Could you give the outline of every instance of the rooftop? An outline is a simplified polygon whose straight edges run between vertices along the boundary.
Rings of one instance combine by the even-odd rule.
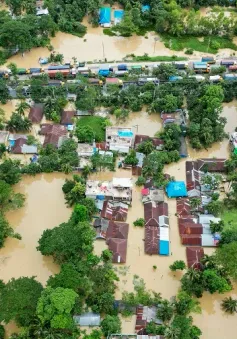
[[[124,200],[128,201],[132,200],[132,192],[131,188],[122,189],[120,188],[114,187],[113,182],[109,181],[105,181],[103,182],[99,181],[95,181],[89,180],[88,182],[87,180],[86,191],[86,196],[89,197],[96,199],[104,198],[108,200],[118,199],[119,200]]]
[[[104,201],[103,206],[103,208],[101,212],[101,217],[106,218],[110,220],[121,221],[126,221],[128,212],[128,205],[125,204],[121,202],[114,202]]]
[[[18,154],[33,154],[37,153],[37,146],[35,145],[27,145],[27,139],[25,138],[18,138],[15,142],[13,146],[11,148],[11,153]]]
[[[44,144],[42,145],[52,144],[57,147],[60,147],[61,142],[62,144],[63,137],[66,137],[67,135],[67,128],[64,126],[57,124],[50,124],[44,123],[46,124],[42,124],[41,127],[40,133],[41,135],[45,135]]]
[[[73,124],[73,119],[76,114],[76,111],[69,111],[63,110],[61,116],[61,124],[64,125],[69,125]]]
[[[32,123],[39,124],[41,121],[43,117],[44,109],[44,108],[43,104],[34,104],[34,106],[30,108],[30,111],[28,117],[32,122]]]
[[[127,248],[127,239],[111,238],[110,237],[107,241],[108,246],[109,250],[113,252],[113,256],[112,261],[114,263],[124,263],[126,262]]]

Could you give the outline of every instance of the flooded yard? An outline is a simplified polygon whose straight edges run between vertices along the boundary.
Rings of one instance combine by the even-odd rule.
[[[63,222],[68,220],[71,210],[66,207],[63,194],[61,188],[66,177],[64,174],[55,173],[39,175],[35,177],[26,177],[15,187],[16,191],[24,193],[26,197],[25,207],[16,212],[9,212],[7,217],[14,229],[22,235],[22,240],[8,239],[4,248],[0,250],[0,276],[5,282],[13,277],[17,278],[21,276],[35,276],[41,282],[45,284],[49,276],[58,272],[60,268],[49,258],[44,258],[36,249],[38,240],[45,229],[54,227]],[[133,276],[137,275],[145,280],[147,288],[161,293],[163,297],[168,298],[176,294],[180,286],[179,280],[183,274],[170,272],[169,265],[176,260],[186,260],[185,249],[180,243],[176,215],[176,200],[168,199],[169,207],[171,252],[169,257],[144,255],[144,229],[132,225],[137,218],[143,217],[143,206],[141,200],[140,188],[135,186],[136,179],[134,176],[133,203],[128,214],[129,232],[128,239],[127,262],[123,265],[114,265],[120,279],[115,298],[121,298],[122,291],[133,291]],[[221,300],[227,295],[211,295],[206,292],[200,301],[203,311],[201,315],[194,315],[194,322],[203,332],[203,339],[221,339],[225,338],[234,339],[237,328],[236,316],[228,316],[223,313],[220,307]],[[132,126],[138,125],[138,133],[152,135],[161,129],[161,122],[158,114],[149,115],[144,111],[131,114],[127,121],[117,125]],[[228,138],[221,143],[215,145],[207,151],[195,152],[189,148],[189,160],[201,157],[229,157]],[[226,132],[231,132],[237,125],[237,101],[224,105],[223,116],[227,117]],[[114,177],[131,177],[130,170],[116,169],[116,173],[112,172],[100,172],[92,175],[90,179],[110,180]],[[181,160],[179,163],[166,166],[165,171],[179,180],[185,180],[185,160]],[[134,333],[135,317],[123,319],[123,333]],[[97,240],[95,244],[95,253],[100,254],[103,249],[107,248],[105,241]],[[11,323],[7,328],[8,334],[16,329]],[[236,288],[229,294],[236,296],[237,292]],[[211,249],[205,250],[206,253],[211,253]],[[154,265],[158,266],[156,270],[152,269]]]

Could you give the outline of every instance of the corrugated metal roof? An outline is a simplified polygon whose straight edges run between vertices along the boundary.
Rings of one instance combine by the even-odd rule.
[[[200,261],[201,259],[204,255],[204,251],[202,247],[187,247],[186,249],[187,263],[189,268],[200,269]]]
[[[169,241],[169,228],[167,228],[161,227],[160,230],[160,240]]]
[[[216,246],[214,238],[212,234],[202,234],[201,237],[201,245],[204,246],[211,247]]]
[[[90,312],[80,315],[75,315],[73,318],[76,324],[76,325],[83,326],[100,326],[101,318],[100,320],[100,315],[95,313]]]

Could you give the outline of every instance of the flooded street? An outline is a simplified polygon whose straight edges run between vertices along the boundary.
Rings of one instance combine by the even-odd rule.
[[[5,282],[13,277],[17,278],[21,276],[36,276],[44,285],[50,275],[59,272],[59,267],[49,258],[44,258],[36,249],[38,240],[45,229],[54,227],[63,222],[68,220],[71,212],[66,206],[61,188],[66,176],[58,173],[38,175],[34,177],[26,177],[15,187],[16,191],[24,193],[26,197],[25,207],[15,212],[8,213],[7,218],[16,231],[22,235],[22,240],[8,239],[4,248],[0,250],[0,276]],[[120,279],[115,298],[121,298],[123,291],[133,291],[133,276],[137,275],[145,280],[147,288],[161,293],[163,297],[168,298],[176,294],[180,286],[181,272],[174,273],[169,271],[169,265],[176,260],[182,260],[186,262],[185,247],[180,244],[176,214],[176,199],[168,199],[169,204],[171,255],[167,257],[144,255],[144,228],[134,227],[133,222],[138,218],[143,216],[143,207],[140,194],[141,188],[135,186],[136,176],[134,180],[133,195],[133,203],[128,214],[129,231],[128,238],[127,261],[125,265],[114,265]],[[236,316],[225,316],[220,307],[220,302],[226,295],[211,295],[206,292],[200,301],[203,311],[201,315],[194,315],[194,322],[203,332],[202,339],[221,339],[225,338],[234,339],[237,328]],[[138,133],[153,135],[162,128],[159,114],[148,115],[143,108],[142,112],[131,113],[129,118],[123,123],[115,124],[129,127],[138,125]],[[195,152],[189,148],[189,160],[201,157],[229,157],[228,138],[221,143],[215,145],[208,151]],[[227,118],[226,132],[231,133],[237,125],[237,101],[224,105],[223,115]],[[92,175],[90,179],[110,180],[114,177],[131,177],[131,170],[116,169],[116,172],[100,172]],[[185,180],[185,159],[178,163],[166,166],[165,171],[179,180]],[[124,333],[134,333],[135,316],[122,320]],[[96,240],[95,245],[95,253],[99,254],[108,247],[103,240]],[[15,330],[14,326],[11,324],[7,326],[8,334]],[[236,297],[237,290],[235,289],[230,293]],[[156,270],[152,269],[154,265],[158,266]],[[205,250],[206,253],[210,253],[211,249]]]

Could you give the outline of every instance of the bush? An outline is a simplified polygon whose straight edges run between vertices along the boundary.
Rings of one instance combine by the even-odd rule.
[[[145,184],[146,180],[143,176],[139,176],[136,182],[134,183],[138,186],[141,186]]]
[[[145,224],[145,220],[142,218],[138,218],[137,220],[133,222],[133,225],[136,226],[140,227],[144,227]]]
[[[188,48],[187,50],[186,48],[185,54],[190,55],[194,54],[193,53],[193,49],[192,48]]]

